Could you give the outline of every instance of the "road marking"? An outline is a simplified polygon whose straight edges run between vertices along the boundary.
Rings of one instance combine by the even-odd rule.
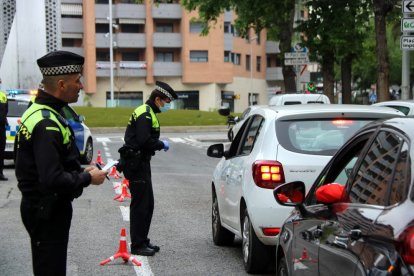
[[[141,266],[137,266],[135,265],[133,266],[136,273],[136,275],[143,276],[150,276],[154,275],[149,264],[148,259],[147,257],[143,256],[133,255],[141,264]]]
[[[121,213],[124,221],[129,221],[130,213],[130,211],[129,206],[120,206]]]
[[[99,142],[110,142],[110,139],[106,137],[96,137],[96,141]]]
[[[170,140],[176,143],[185,143],[184,139],[175,137],[171,137],[173,138],[169,138]]]

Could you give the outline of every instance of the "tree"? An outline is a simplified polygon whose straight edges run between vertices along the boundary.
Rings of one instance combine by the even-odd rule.
[[[284,52],[290,52],[292,45],[293,28],[295,7],[295,1],[289,0],[260,0],[262,1],[252,0],[182,0],[182,3],[187,10],[197,10],[201,19],[206,22],[215,23],[220,15],[227,10],[234,10],[237,15],[235,23],[238,30],[242,36],[247,37],[251,29],[255,30],[257,34],[263,29],[267,29],[271,37],[280,41],[279,47],[281,52],[282,70],[284,78],[285,90],[292,91],[296,91],[295,77],[295,73],[292,66],[284,66]],[[202,34],[208,34],[209,23],[207,24]]]

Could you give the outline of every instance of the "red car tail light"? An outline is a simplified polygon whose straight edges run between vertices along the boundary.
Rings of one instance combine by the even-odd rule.
[[[332,123],[333,124],[337,126],[350,125],[351,125],[355,122],[353,120],[339,119],[335,119],[337,120],[333,120]]]
[[[404,261],[407,265],[414,265],[414,228],[412,227],[403,232],[400,239],[399,240],[399,250],[400,254]]]
[[[252,166],[253,178],[256,185],[262,188],[270,189],[274,189],[276,186],[285,182],[285,179],[282,164],[276,161],[255,161]]]
[[[280,232],[280,228],[262,228],[262,231],[265,236],[275,236],[279,234]]]

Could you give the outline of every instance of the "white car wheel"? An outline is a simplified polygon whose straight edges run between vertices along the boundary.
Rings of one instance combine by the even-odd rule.
[[[212,231],[214,244],[219,245],[229,245],[233,243],[235,234],[231,232],[223,227],[222,228],[219,209],[217,197],[214,191],[213,190],[212,198],[213,202],[212,203]]]

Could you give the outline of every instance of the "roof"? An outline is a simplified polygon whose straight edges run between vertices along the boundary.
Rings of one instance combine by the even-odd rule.
[[[355,117],[361,116],[366,117],[375,117],[372,115],[376,114],[375,118],[376,117],[383,118],[389,118],[391,114],[391,116],[405,116],[403,113],[393,108],[364,105],[338,104],[304,104],[300,105],[276,106],[263,107],[255,110],[251,113],[257,113],[261,110],[268,113],[273,113],[276,117],[288,116],[292,118],[303,118],[304,115],[309,118],[311,117],[316,118],[321,118],[327,116],[329,113],[329,118],[333,115],[337,114],[338,117],[348,117],[346,116]]]

